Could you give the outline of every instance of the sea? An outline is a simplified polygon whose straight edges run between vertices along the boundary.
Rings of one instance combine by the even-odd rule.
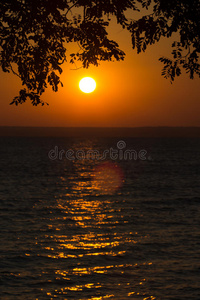
[[[124,138],[120,138],[56,137],[0,137],[0,300],[62,299],[96,300],[107,299],[126,300],[130,299],[153,300],[200,300],[200,138]]]

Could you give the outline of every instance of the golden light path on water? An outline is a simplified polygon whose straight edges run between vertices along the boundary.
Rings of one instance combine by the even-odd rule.
[[[122,170],[115,164],[108,163],[96,166],[94,161],[73,161],[74,172],[59,178],[58,184],[60,196],[56,200],[55,205],[51,207],[51,216],[48,221],[48,226],[49,234],[44,237],[50,242],[37,241],[43,247],[44,255],[49,259],[58,261],[57,269],[53,270],[56,282],[62,282],[62,286],[58,286],[53,290],[49,290],[45,286],[43,289],[48,297],[67,299],[74,292],[74,299],[94,300],[109,299],[122,299],[140,297],[137,299],[157,299],[153,296],[149,295],[143,286],[145,286],[146,280],[142,274],[142,270],[150,268],[152,264],[150,261],[145,261],[137,262],[130,256],[134,246],[145,241],[148,237],[131,230],[128,217],[124,212],[126,205],[118,188],[121,186],[124,179]],[[120,203],[116,200],[116,196],[120,198]],[[129,211],[135,209],[129,207]]]

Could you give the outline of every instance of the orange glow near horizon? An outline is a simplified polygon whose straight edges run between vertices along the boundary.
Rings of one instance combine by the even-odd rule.
[[[200,106],[200,102],[199,98],[200,90],[199,79],[190,80],[188,76],[183,74],[172,84],[161,76],[162,65],[157,59],[162,55],[170,58],[170,48],[171,42],[168,38],[155,45],[150,46],[146,52],[138,55],[132,50],[129,35],[124,31],[119,32],[118,27],[114,25],[112,29],[113,34],[113,38],[119,40],[119,46],[128,54],[123,62],[106,62],[102,61],[98,67],[91,66],[87,69],[82,68],[72,69],[72,65],[66,63],[63,67],[63,72],[61,77],[64,87],[59,87],[58,93],[53,92],[49,87],[41,97],[41,99],[50,105],[33,107],[28,99],[26,103],[17,106],[9,105],[13,98],[18,95],[19,91],[22,87],[19,78],[11,74],[0,72],[1,110],[0,126],[31,126],[64,127],[131,127],[154,126],[200,126],[200,120],[199,116]],[[94,78],[97,83],[98,89],[91,93],[82,93],[78,87],[78,84],[83,77],[89,77]]]

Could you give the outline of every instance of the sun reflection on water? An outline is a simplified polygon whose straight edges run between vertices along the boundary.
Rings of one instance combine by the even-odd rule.
[[[44,240],[39,241],[43,248],[43,255],[52,261],[57,261],[58,267],[54,269],[55,282],[59,283],[60,288],[54,289],[50,291],[46,287],[46,294],[53,298],[57,297],[88,300],[93,298],[94,300],[111,298],[124,300],[139,295],[141,299],[154,299],[146,293],[143,287],[145,280],[142,275],[141,270],[151,268],[151,262],[136,262],[134,258],[134,246],[148,238],[144,235],[140,235],[134,229],[130,213],[134,208],[127,205],[119,191],[124,181],[124,175],[122,169],[116,164],[105,162],[107,163],[97,164],[93,161],[73,161],[74,172],[59,178],[60,186],[60,192],[54,203],[50,209],[50,214],[47,227],[49,232],[45,236]],[[87,149],[92,147],[87,145]]]

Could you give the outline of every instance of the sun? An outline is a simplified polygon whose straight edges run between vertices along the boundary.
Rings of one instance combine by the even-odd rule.
[[[94,79],[90,77],[85,77],[81,79],[79,83],[79,87],[82,92],[86,93],[90,93],[94,91],[96,87],[96,83]]]

